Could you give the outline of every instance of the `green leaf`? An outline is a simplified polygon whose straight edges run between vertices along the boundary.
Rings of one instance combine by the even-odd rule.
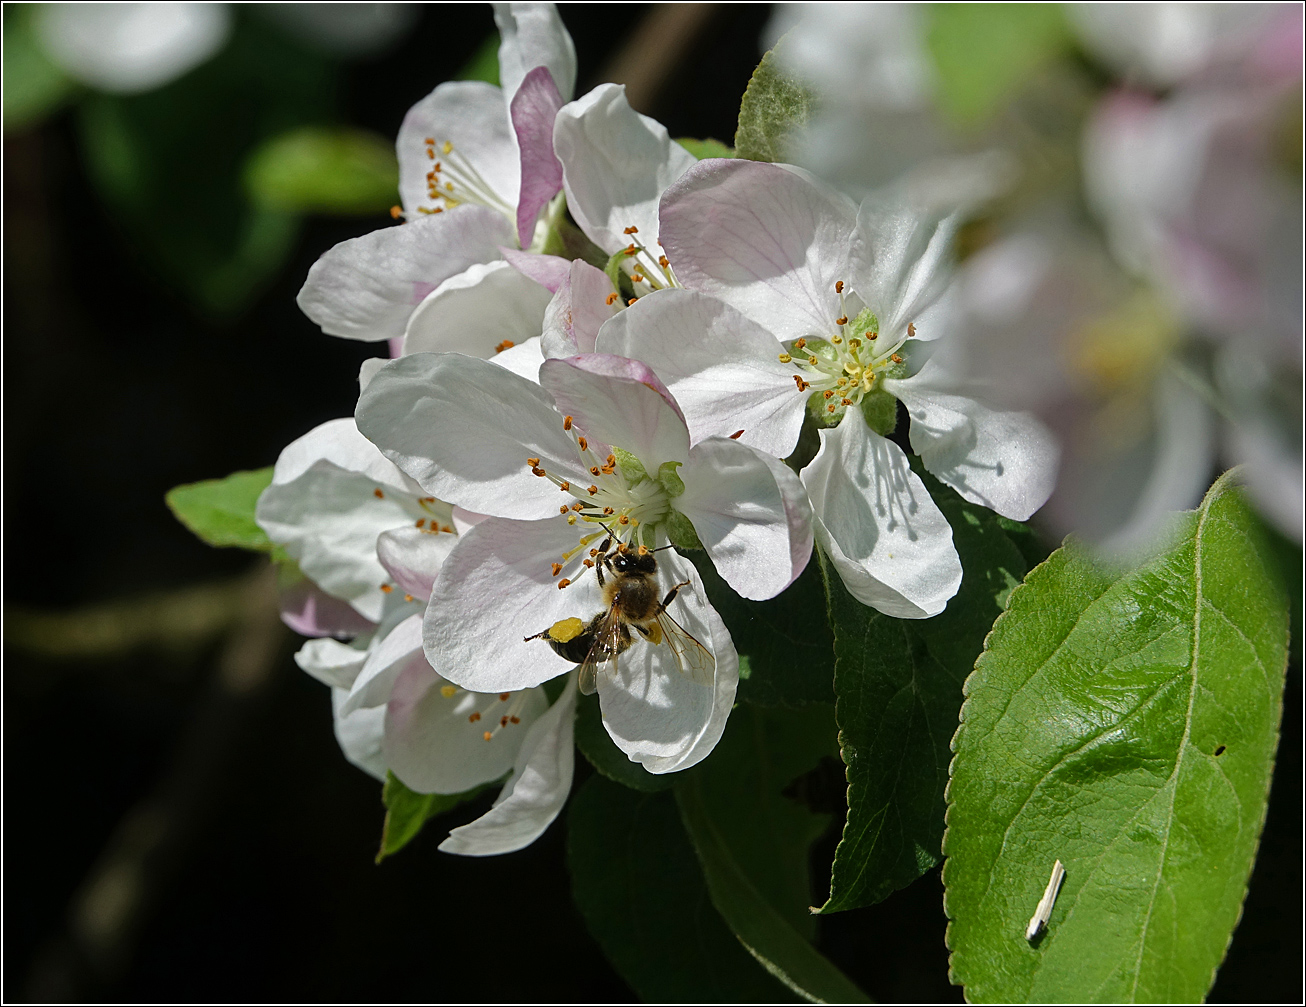
[[[481,81],[500,87],[498,50],[500,45],[500,37],[497,31],[487,36],[462,68],[452,79],[462,81]]]
[[[815,767],[823,756],[833,756],[837,738],[828,705],[776,712],[742,705],[733,711],[725,735],[705,763],[680,775],[674,790],[683,822],[697,852],[714,905],[747,950],[775,977],[809,1002],[866,1002],[865,994],[811,945],[816,926],[808,908],[811,896],[809,847],[828,825],[828,816],[812,813],[782,794],[791,780]]]
[[[777,46],[765,54],[752,76],[742,99],[734,142],[736,157],[768,162],[787,161],[789,135],[807,125],[815,100],[811,90],[782,71],[776,54],[784,43],[782,38]]]
[[[326,58],[301,48],[273,26],[253,17],[237,19],[231,41],[216,57],[164,87],[132,97],[91,94],[79,106],[78,126],[88,175],[111,215],[150,270],[211,316],[230,317],[246,306],[291,254],[301,223],[297,214],[251,202],[241,178],[246,159],[263,141],[302,126],[330,121],[333,112],[334,70]]]
[[[633,762],[614,743],[602,723],[602,716],[597,694],[579,697],[575,725],[575,742],[586,759],[605,777],[638,791],[653,792],[669,789],[675,781],[671,774],[659,775],[650,773],[638,763]]]
[[[297,213],[331,213],[346,214],[369,213],[387,210],[397,200],[398,166],[392,142],[365,130],[346,128],[302,127],[269,139],[252,152],[243,170],[247,191],[255,203],[269,209]]]
[[[834,641],[825,612],[825,592],[815,557],[792,585],[775,598],[760,603],[743,600],[725,583],[703,552],[690,555],[703,578],[709,599],[727,625],[742,660],[738,700],[761,706],[794,706],[833,702]]]
[[[710,158],[732,158],[736,156],[735,151],[730,147],[721,141],[713,139],[678,138],[676,142],[695,157],[700,160]]]
[[[1264,817],[1282,704],[1288,619],[1257,522],[1227,474],[1211,489],[1198,511],[1183,514],[1174,537],[1162,551],[1128,571],[1105,569],[1073,540],[1032,573],[996,624],[971,678],[954,747],[944,874],[952,975],[972,1001],[1045,1002],[1199,1002],[1208,991],[1240,913]],[[1026,943],[1025,929],[1058,858],[1067,872],[1043,939]]]
[[[426,821],[473,798],[501,781],[487,783],[458,794],[423,794],[412,791],[388,770],[382,791],[382,799],[387,809],[379,849],[375,859],[378,864],[407,845],[421,830]]]
[[[830,897],[821,910],[827,913],[868,905],[909,884],[939,861],[943,833],[949,748],[962,700],[962,686],[983,646],[984,639],[1010,593],[1026,574],[1025,559],[1006,531],[1010,523],[982,507],[967,502],[927,474],[920,474],[949,522],[964,572],[961,587],[942,614],[927,620],[896,620],[860,604],[847,593],[834,570],[826,568],[831,622],[835,629],[837,717],[848,782],[848,814],[831,871]]]
[[[959,125],[980,125],[991,116],[1042,67],[1068,50],[1073,38],[1060,4],[1045,3],[1015,3],[969,4],[932,4],[928,8],[927,46],[936,68],[937,96],[941,109]]]
[[[794,997],[756,964],[730,932],[711,903],[703,876],[670,794],[637,793],[595,775],[575,793],[569,806],[567,852],[575,900],[592,935],[624,979],[647,1002],[688,1003],[793,1001]]]
[[[58,108],[77,88],[77,84],[49,59],[41,45],[34,22],[40,6],[33,4],[7,4],[4,11],[3,54],[3,129],[7,133],[34,126]]]
[[[223,479],[207,480],[175,487],[166,494],[165,501],[176,518],[200,539],[213,546],[242,548],[260,551],[272,551],[273,545],[254,519],[256,505],[260,494],[272,481],[273,467],[258,470],[236,472]]]

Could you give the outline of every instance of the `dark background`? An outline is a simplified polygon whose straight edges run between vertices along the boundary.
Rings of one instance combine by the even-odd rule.
[[[4,996],[13,999],[244,1000],[630,1001],[634,996],[603,958],[571,901],[564,857],[565,815],[530,849],[483,860],[444,856],[434,849],[447,828],[480,815],[493,795],[460,809],[380,867],[373,864],[383,813],[377,783],[342,760],[332,735],[328,691],[294,668],[288,634],[274,674],[253,691],[235,694],[218,680],[216,641],[186,650],[145,650],[100,660],[62,661],[6,647],[4,703]],[[173,485],[269,465],[286,443],[322,421],[353,412],[358,363],[379,348],[327,337],[298,312],[293,299],[311,263],[333,243],[389,223],[388,218],[312,218],[305,225],[292,260],[245,311],[219,321],[198,311],[157,273],[94,197],[71,111],[4,143],[4,564],[6,609],[66,610],[238,576],[251,569],[249,554],[206,548],[171,518],[162,497]],[[1261,852],[1244,915],[1211,999],[1293,1001],[1301,997],[1301,692],[1297,666],[1290,670],[1282,748]],[[821,920],[821,949],[878,1000],[961,1001],[947,980],[938,871],[877,906]],[[408,106],[460,69],[493,27],[487,4],[429,8],[406,41],[384,56],[341,68],[334,96],[338,118],[393,137]],[[673,136],[732,138],[739,97],[758,58],[766,5],[730,5],[712,13],[647,111],[663,120]],[[593,84],[615,50],[650,29],[643,6],[596,4],[561,8],[580,55],[578,94]],[[91,890],[136,893],[111,954],[86,947],[77,922]],[[814,851],[816,884],[823,885],[835,835]],[[172,816],[152,834],[149,811],[161,806]],[[591,771],[578,757],[577,784]]]

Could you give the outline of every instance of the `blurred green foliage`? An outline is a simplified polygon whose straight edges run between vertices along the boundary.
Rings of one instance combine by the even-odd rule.
[[[38,123],[55,110],[77,90],[77,85],[52,62],[41,47],[35,28],[36,4],[6,4],[3,14],[3,127],[5,132],[18,131]]]
[[[267,210],[306,213],[369,213],[387,210],[397,200],[398,166],[392,142],[374,133],[350,128],[302,127],[269,139],[255,149],[246,162],[244,172],[245,189],[254,204]]]

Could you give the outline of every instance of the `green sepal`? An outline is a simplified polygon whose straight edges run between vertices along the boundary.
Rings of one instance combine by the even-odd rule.
[[[418,835],[426,821],[473,798],[488,788],[498,785],[501,781],[488,782],[458,794],[423,794],[412,791],[388,770],[382,793],[382,800],[387,809],[379,849],[375,859],[378,864],[401,849]]]
[[[580,751],[596,770],[604,776],[631,789],[643,792],[654,792],[669,789],[674,783],[674,774],[659,775],[650,773],[640,764],[632,761],[615,744],[604,726],[598,694],[580,696],[577,702],[575,722],[575,742]]]
[[[736,155],[734,150],[721,141],[714,139],[679,138],[675,141],[696,158],[700,160],[711,158],[734,158]]]
[[[691,521],[680,512],[672,509],[664,521],[663,526],[671,543],[679,549],[688,550],[700,550],[704,548]]]
[[[599,269],[606,269],[608,255],[590,240],[572,219],[567,211],[565,194],[559,193],[551,203],[548,210],[546,236],[539,250],[541,254],[557,256],[571,261],[579,259]]]
[[[868,426],[877,433],[887,437],[895,430],[897,419],[897,399],[889,393],[879,389],[874,389],[862,398],[860,406]]]
[[[624,477],[632,485],[649,478],[647,471],[642,463],[635,455],[620,447],[613,447],[612,452],[615,457]]]
[[[676,461],[669,461],[662,464],[659,468],[656,480],[671,498],[680,497],[686,489],[682,479],[678,475],[677,470],[683,463]]]
[[[209,545],[220,547],[235,547],[264,552],[273,552],[273,544],[254,519],[258,498],[272,481],[273,467],[258,470],[236,472],[223,479],[213,479],[175,487],[166,494],[165,501],[176,518],[194,534]]]
[[[776,162],[789,161],[788,142],[791,134],[805,126],[810,118],[814,103],[814,93],[800,82],[789,77],[779,69],[776,53],[784,43],[783,37],[776,47],[766,53],[753,73],[742,99],[734,142],[737,157],[759,161]]]
[[[620,266],[629,257],[623,248],[610,256],[604,265],[603,270],[625,303],[636,296],[630,276]]]

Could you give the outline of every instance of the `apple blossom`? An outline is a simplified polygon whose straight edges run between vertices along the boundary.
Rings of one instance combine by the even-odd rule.
[[[696,438],[737,432],[741,441],[782,458],[793,452],[807,416],[819,426],[820,450],[801,472],[816,517],[816,534],[854,597],[894,617],[919,618],[940,613],[960,583],[961,571],[948,524],[897,444],[888,439],[901,400],[911,416],[910,441],[927,469],[966,498],[1022,520],[1039,507],[1051,490],[1056,451],[1045,429],[1029,415],[988,409],[952,377],[927,342],[944,334],[939,297],[948,278],[944,265],[954,220],[932,213],[867,199],[860,207],[795,170],[759,162],[703,161],[668,190],[662,202],[662,238],[685,288],[639,302],[603,325],[598,350],[636,356],[648,363],[682,403]]]
[[[525,689],[568,671],[571,663],[531,636],[564,620],[589,620],[604,605],[595,568],[599,548],[660,549],[669,541],[701,545],[726,581],[745,598],[771,598],[801,573],[811,553],[810,512],[797,478],[775,459],[726,438],[711,438],[692,447],[680,409],[651,371],[634,361],[600,354],[545,360],[536,384],[490,363],[459,354],[421,354],[393,360],[379,371],[359,400],[358,428],[425,490],[489,518],[462,534],[437,577],[422,629],[427,658],[460,685],[478,691]],[[597,682],[608,731],[626,754],[654,773],[684,768],[704,757],[721,735],[738,680],[737,654],[693,567],[669,549],[657,553],[657,580],[663,593],[681,586],[669,614],[713,654],[716,676],[709,687],[678,673],[669,647],[636,644]]]

